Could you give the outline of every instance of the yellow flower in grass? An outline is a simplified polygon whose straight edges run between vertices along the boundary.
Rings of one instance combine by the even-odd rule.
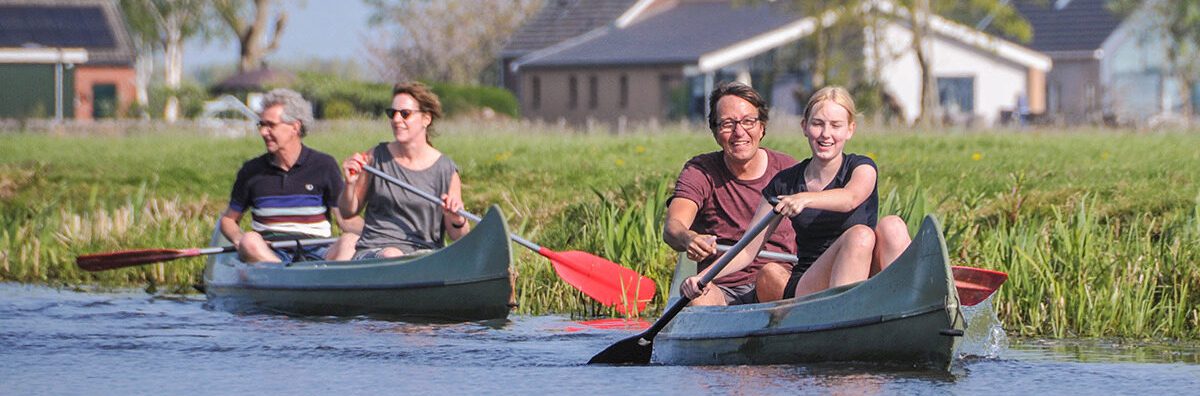
[[[512,151],[505,151],[501,153],[500,153],[495,156],[495,160],[498,162],[502,162],[507,160],[508,159],[513,155]]]
[[[620,167],[625,165],[625,161],[622,159],[619,158],[615,160],[615,162],[616,166]]]
[[[869,151],[865,153],[865,155],[874,161],[877,161],[877,154],[873,152]]]
[[[1100,156],[1101,160],[1107,160],[1111,157],[1110,152],[1106,151],[1104,151]]]
[[[971,159],[974,161],[978,161],[982,159],[983,156],[981,152],[976,151],[971,155]]]
[[[645,147],[641,145],[637,145],[634,149],[635,153],[638,154],[642,154],[646,152],[646,148]]]

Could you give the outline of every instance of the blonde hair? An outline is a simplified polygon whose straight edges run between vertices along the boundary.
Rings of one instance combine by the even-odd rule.
[[[856,107],[853,99],[846,88],[839,86],[828,86],[819,90],[810,97],[804,111],[804,124],[808,123],[816,105],[827,100],[839,105],[847,110],[849,114],[849,122],[854,123],[856,115]]]

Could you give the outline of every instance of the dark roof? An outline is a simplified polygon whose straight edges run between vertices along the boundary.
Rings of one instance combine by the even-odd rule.
[[[725,48],[796,21],[801,17],[797,13],[783,12],[768,5],[738,6],[723,2],[682,2],[670,8],[644,18],[622,29],[613,28],[604,33],[569,47],[525,63],[521,67],[541,67],[670,64],[694,63],[704,54]]]
[[[1056,9],[1056,0],[1038,2],[1029,0],[1019,0],[1014,2],[1015,9],[1029,22],[1033,29],[1033,39],[1028,45],[1032,49],[1045,52],[1064,51],[1086,51],[1098,49],[1120,24],[1123,18],[1114,14],[1105,7],[1109,0],[1071,0],[1061,9]]]
[[[82,47],[88,51],[88,64],[101,64],[132,65],[134,56],[124,22],[114,2],[105,0],[43,1],[13,0],[2,0],[0,4],[0,47]]]
[[[507,57],[518,56],[547,47],[611,23],[634,4],[637,0],[547,0],[539,12],[512,35],[501,53]]]

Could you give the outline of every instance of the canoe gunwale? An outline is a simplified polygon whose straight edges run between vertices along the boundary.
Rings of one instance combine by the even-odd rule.
[[[382,290],[401,290],[426,288],[461,285],[486,282],[504,279],[508,279],[508,275],[494,275],[471,278],[462,278],[451,281],[414,282],[405,284],[389,283],[385,284],[354,286],[328,286],[324,285],[290,286],[255,285],[239,285],[231,289],[240,289],[266,291],[270,290],[293,291],[359,291]],[[211,287],[215,289],[230,288],[224,285]]]
[[[944,312],[948,306],[944,304],[936,304],[904,312],[887,315],[880,315],[869,317],[842,321],[776,328],[767,328],[748,332],[742,331],[737,331],[702,333],[688,333],[677,335],[665,335],[660,338],[676,340],[733,339],[811,333],[849,329],[876,325],[913,318],[932,313]]]

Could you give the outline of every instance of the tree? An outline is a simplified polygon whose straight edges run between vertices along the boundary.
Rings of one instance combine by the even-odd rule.
[[[1109,9],[1120,15],[1131,15],[1145,7],[1153,28],[1164,33],[1162,43],[1165,47],[1167,75],[1180,82],[1180,94],[1182,101],[1182,114],[1189,123],[1193,112],[1192,94],[1200,75],[1200,1],[1175,1],[1153,0],[1144,2],[1132,0],[1113,0],[1109,2]]]
[[[152,63],[147,67],[145,57],[154,55],[144,53],[148,49],[157,49],[163,51],[164,67],[164,85],[172,92],[179,90],[181,86],[183,70],[184,41],[191,36],[204,31],[203,16],[207,2],[200,0],[121,0],[120,4],[123,12],[138,42],[138,91],[139,100],[149,100],[145,90],[152,70]],[[164,107],[164,119],[171,123],[177,120],[179,113],[179,102],[176,95],[170,94]]]
[[[386,80],[395,81],[417,79],[468,84],[480,82],[481,74],[496,63],[496,56],[511,35],[525,19],[540,8],[541,0],[364,0],[375,8],[371,24],[391,26],[391,31],[379,41],[365,40],[369,64]]]
[[[274,0],[213,0],[214,11],[237,38],[240,50],[238,73],[257,70],[263,66],[263,58],[278,48],[280,39],[286,27],[288,16],[287,11],[281,8],[275,13],[273,22],[268,23],[272,19],[271,10]],[[264,40],[268,32],[268,25],[274,25],[268,42]]]

